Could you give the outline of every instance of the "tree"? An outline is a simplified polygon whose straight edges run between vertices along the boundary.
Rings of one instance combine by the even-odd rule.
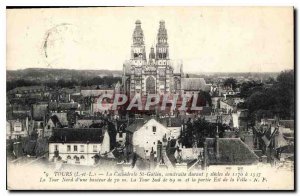
[[[245,106],[249,111],[251,117],[253,122],[254,119],[260,120],[262,118],[267,117],[272,118],[276,116],[282,119],[289,119],[294,118],[294,109],[295,105],[294,94],[294,73],[293,69],[288,71],[284,71],[279,74],[274,84],[270,87],[265,87],[261,85],[254,83],[248,83],[242,84],[241,93],[244,98],[246,98]]]
[[[229,87],[233,89],[234,90],[237,86],[237,80],[231,77],[232,78],[227,78],[223,83],[223,84],[225,87]]]

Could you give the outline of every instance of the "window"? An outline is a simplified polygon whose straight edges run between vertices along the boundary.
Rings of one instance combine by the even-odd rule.
[[[80,145],[80,152],[84,152],[84,145]]]
[[[54,148],[55,151],[58,151],[58,145],[55,145]]]
[[[84,158],[83,154],[80,158],[80,159],[84,159]]]
[[[74,151],[77,152],[78,151],[77,146],[78,145],[74,145]]]
[[[93,145],[93,152],[97,152],[97,145]]]
[[[47,125],[47,129],[50,129],[50,125]]]
[[[67,152],[70,152],[71,150],[71,146],[69,145],[67,145]]]
[[[67,159],[71,159],[71,156],[69,155],[68,154]]]
[[[79,157],[75,156],[74,155],[75,163],[78,163],[79,165],[80,161]]]
[[[156,126],[153,126],[152,129],[155,134],[156,131]]]

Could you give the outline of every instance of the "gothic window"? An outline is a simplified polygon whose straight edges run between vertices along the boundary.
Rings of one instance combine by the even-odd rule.
[[[155,92],[155,79],[151,76],[149,76],[146,80],[146,92],[149,94],[155,94],[156,90]]]

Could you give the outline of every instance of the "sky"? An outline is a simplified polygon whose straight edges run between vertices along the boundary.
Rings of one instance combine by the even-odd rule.
[[[160,20],[165,20],[168,36],[170,59],[183,61],[183,71],[195,73],[208,72],[275,72],[294,68],[293,7],[125,7],[104,7],[102,8],[64,8],[30,9],[7,9],[7,51],[6,66],[8,70],[13,70],[29,68],[54,68],[99,70],[103,69],[114,70],[122,70],[123,62],[130,59],[130,52],[132,41],[132,35],[137,19],[141,20],[144,33],[147,57],[151,46],[156,44],[156,38]]]

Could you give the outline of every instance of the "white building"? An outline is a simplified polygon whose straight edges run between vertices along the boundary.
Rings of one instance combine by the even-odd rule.
[[[101,154],[108,153],[110,149],[110,138],[108,132],[105,130],[103,135],[101,129],[95,129],[91,128],[87,129],[73,129],[63,128],[61,129],[54,129],[53,134],[49,140],[49,161],[61,161],[65,163],[71,164],[90,165],[94,165],[95,163],[94,157],[97,155],[101,156]]]
[[[162,141],[162,140],[165,134],[167,139],[177,139],[179,135],[180,134],[177,134],[178,130],[173,128],[169,129],[154,119],[152,119],[147,122],[140,128],[136,131],[134,132],[132,140],[134,152],[138,154],[140,157],[144,158],[148,158],[150,157],[150,153],[153,147],[154,155],[155,158],[157,155],[157,147],[158,141]],[[177,133],[172,133],[175,131]]]
[[[28,118],[25,118],[27,119],[21,121],[19,120],[8,120],[6,123],[6,139],[16,139],[20,137],[27,137],[28,135]]]

